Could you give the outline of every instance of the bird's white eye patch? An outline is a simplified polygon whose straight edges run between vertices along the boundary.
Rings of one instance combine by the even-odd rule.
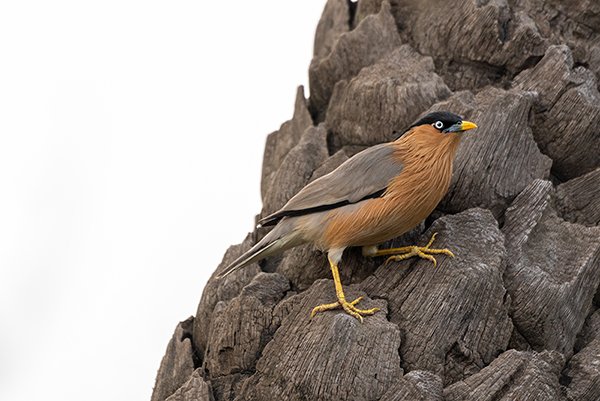
[[[441,129],[443,128],[444,124],[440,121],[436,121],[436,122],[432,124],[434,128],[442,130]]]

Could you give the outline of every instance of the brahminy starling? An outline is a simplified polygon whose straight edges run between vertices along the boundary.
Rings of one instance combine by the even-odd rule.
[[[399,248],[379,249],[378,245],[403,234],[415,227],[433,211],[448,190],[452,175],[453,160],[463,133],[478,126],[450,112],[433,112],[415,122],[404,134],[394,141],[373,146],[353,156],[330,173],[308,184],[294,196],[278,211],[258,221],[261,226],[275,226],[264,238],[224,269],[219,277],[223,277],[247,265],[301,244],[311,243],[327,254],[334,281],[337,302],[316,306],[311,312],[311,316],[323,311],[340,308],[361,321],[365,315],[371,315],[379,309],[360,309],[355,306],[362,298],[351,301],[346,300],[340,279],[338,268],[344,250],[349,247],[362,247],[362,254],[367,257],[388,256],[388,260],[401,260],[416,256],[427,259],[436,264],[435,254],[454,256],[450,250],[431,248],[435,234],[426,246],[408,246]]]

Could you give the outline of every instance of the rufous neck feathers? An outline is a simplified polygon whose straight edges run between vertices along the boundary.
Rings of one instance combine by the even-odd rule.
[[[424,161],[432,158],[448,158],[453,161],[463,133],[443,133],[429,125],[423,125],[411,129],[401,137],[395,141],[396,147],[400,153],[400,157],[406,162],[410,159]]]

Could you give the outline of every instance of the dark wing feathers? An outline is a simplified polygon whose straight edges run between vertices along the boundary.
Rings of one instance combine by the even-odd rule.
[[[260,220],[259,224],[263,226],[274,225],[285,216],[297,216],[335,208],[367,199],[381,196],[392,179],[400,173],[403,166],[393,155],[394,149],[392,143],[387,143],[371,147],[359,153],[345,162],[332,172],[310,183],[293,197],[278,211]]]

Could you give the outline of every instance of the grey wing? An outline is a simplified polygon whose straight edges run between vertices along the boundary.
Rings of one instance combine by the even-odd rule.
[[[392,143],[386,143],[371,147],[357,154],[345,162],[332,172],[310,183],[287,202],[283,208],[259,221],[259,225],[266,226],[275,224],[284,217],[302,215],[332,209],[382,195],[392,179],[402,172],[403,166],[393,154],[394,150]]]

